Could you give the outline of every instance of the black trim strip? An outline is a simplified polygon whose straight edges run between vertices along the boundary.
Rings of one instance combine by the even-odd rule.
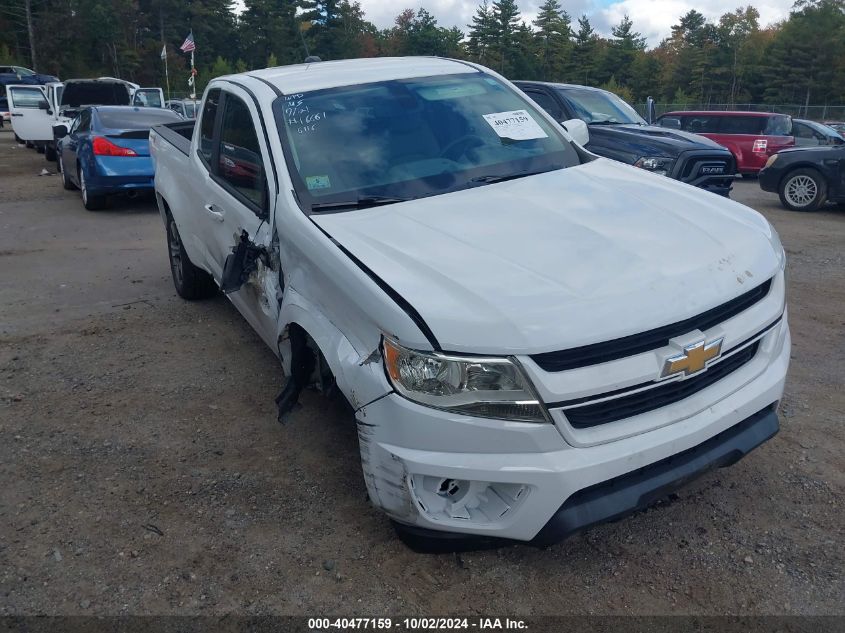
[[[650,381],[606,392],[600,393],[565,401],[548,404],[547,407],[551,409],[567,407],[592,401],[636,391],[645,387],[652,385],[658,385],[661,381]],[[734,346],[723,354],[723,357],[744,346],[753,340],[766,334],[782,321],[783,314],[753,335]]]
[[[283,94],[280,89],[270,82],[260,77],[253,75],[246,75],[251,78],[255,79],[267,85],[278,97],[283,96]]]
[[[308,216],[316,228],[322,233],[348,257],[380,287],[404,311],[420,330],[432,346],[435,351],[442,351],[440,346],[434,334],[418,311],[403,297],[373,271]]]
[[[607,341],[564,350],[536,354],[529,357],[542,369],[548,372],[556,372],[603,363],[661,348],[669,344],[670,339],[697,329],[703,331],[731,318],[749,308],[767,295],[774,279],[770,278],[755,288],[729,301],[690,318],[643,332]]]

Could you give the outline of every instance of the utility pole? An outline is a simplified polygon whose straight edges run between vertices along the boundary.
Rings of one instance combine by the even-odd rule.
[[[32,69],[38,73],[38,68],[33,24],[31,6],[31,0],[25,0],[25,12],[29,42],[30,46]]]

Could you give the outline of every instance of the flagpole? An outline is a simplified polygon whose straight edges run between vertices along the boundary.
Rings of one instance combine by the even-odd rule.
[[[195,76],[194,51],[194,50],[191,50],[191,73],[193,80],[191,87],[192,93],[192,98],[195,102],[196,98]]]
[[[169,77],[167,57],[166,48],[165,51],[164,61],[165,65],[166,82],[167,92],[167,99],[170,100],[171,98],[170,88],[169,81]]]

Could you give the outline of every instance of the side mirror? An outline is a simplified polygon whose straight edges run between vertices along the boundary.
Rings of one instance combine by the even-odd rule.
[[[38,103],[38,107],[40,110],[44,110],[48,111],[49,109],[49,105],[47,101],[39,101]]]
[[[582,119],[571,119],[566,121],[561,122],[561,124],[575,142],[582,146],[589,144],[589,130],[587,125]]]
[[[646,121],[649,125],[653,125],[656,118],[656,113],[655,102],[653,98],[649,96],[646,103]]]
[[[64,125],[58,125],[53,128],[54,139],[57,140],[65,137],[68,133],[68,128]]]

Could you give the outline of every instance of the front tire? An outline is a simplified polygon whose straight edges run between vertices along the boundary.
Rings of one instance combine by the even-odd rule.
[[[57,153],[55,147],[49,144],[45,146],[44,154],[47,161],[53,162],[57,160]]]
[[[106,200],[105,196],[99,195],[94,195],[89,192],[85,179],[84,171],[79,165],[78,170],[78,177],[83,204],[86,209],[90,211],[102,210],[106,205]]]
[[[178,295],[182,298],[190,301],[209,298],[217,294],[217,287],[211,275],[194,265],[190,260],[182,242],[175,222],[169,212],[166,217],[166,230],[168,245],[168,252],[173,282]]]
[[[820,172],[810,168],[800,168],[788,173],[781,181],[779,188],[779,196],[782,204],[785,208],[795,211],[814,211],[823,205],[827,197],[827,184]]]

